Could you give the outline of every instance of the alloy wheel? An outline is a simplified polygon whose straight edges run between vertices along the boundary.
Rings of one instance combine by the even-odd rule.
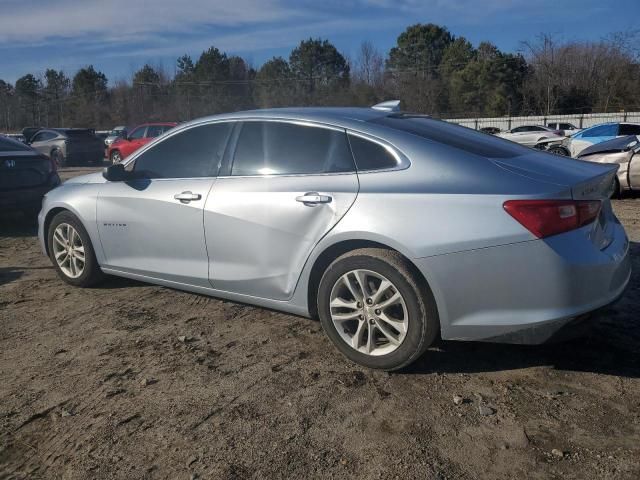
[[[70,278],[77,278],[81,276],[84,271],[85,265],[85,250],[80,236],[74,227],[66,223],[61,223],[56,228],[53,235],[53,252],[55,260],[62,272]]]
[[[336,281],[331,291],[330,300],[330,313],[333,324],[341,338],[352,348],[364,354],[375,356],[392,353],[401,345],[407,333],[409,320],[407,307],[404,298],[396,286],[389,280],[380,274],[370,270],[357,269],[347,272]]]

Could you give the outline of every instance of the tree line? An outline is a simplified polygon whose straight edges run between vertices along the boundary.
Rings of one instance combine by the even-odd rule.
[[[415,24],[399,35],[395,46],[383,55],[369,40],[362,43],[355,58],[348,58],[326,39],[303,39],[287,58],[274,57],[256,69],[240,56],[227,54],[212,46],[195,60],[188,54],[178,58],[173,72],[147,64],[134,73],[131,79],[109,83],[106,75],[90,65],[80,69],[70,78],[65,72],[48,68],[41,76],[29,72],[12,84],[0,79],[0,130],[15,131],[27,126],[70,126],[102,129],[154,120],[185,120],[222,112],[266,107],[347,105],[368,106],[387,99],[400,99],[405,110],[445,117],[570,114],[640,109],[640,65],[635,34],[620,34],[595,42],[559,42],[550,36],[542,36],[534,42],[525,42],[520,53],[504,53],[492,44],[484,41],[475,48],[465,37],[456,37],[445,27],[432,24]]]

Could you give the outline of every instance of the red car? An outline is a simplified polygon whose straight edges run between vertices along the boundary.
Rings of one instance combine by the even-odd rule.
[[[119,163],[128,156],[163,133],[175,127],[178,124],[174,122],[164,122],[162,123],[148,123],[142,124],[136,127],[125,137],[121,137],[114,141],[109,147],[106,155],[113,164]]]

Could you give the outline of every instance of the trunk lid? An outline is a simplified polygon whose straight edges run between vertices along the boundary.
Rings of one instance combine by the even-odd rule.
[[[613,238],[613,228],[615,217],[609,200],[614,188],[614,181],[619,165],[603,163],[595,163],[544,153],[535,152],[527,155],[493,160],[499,166],[513,172],[530,178],[534,180],[566,187],[574,200],[601,200],[601,210],[596,220],[588,226],[584,228],[590,241],[599,249],[604,249],[610,244]]]
[[[513,172],[530,178],[534,180],[569,188],[572,198],[579,200],[586,199],[602,199],[607,198],[611,195],[615,176],[619,166],[614,164],[599,164],[541,152],[534,152],[530,154],[508,158],[493,159],[494,164]]]
[[[50,160],[44,156],[32,151],[26,151],[6,152],[0,151],[0,190],[5,191],[37,187],[46,184],[52,172],[52,165]]]

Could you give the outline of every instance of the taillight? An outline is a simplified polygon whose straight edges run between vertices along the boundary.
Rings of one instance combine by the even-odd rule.
[[[600,212],[601,204],[600,200],[510,200],[503,204],[504,209],[520,223],[538,238],[542,238],[576,229],[593,222]]]

